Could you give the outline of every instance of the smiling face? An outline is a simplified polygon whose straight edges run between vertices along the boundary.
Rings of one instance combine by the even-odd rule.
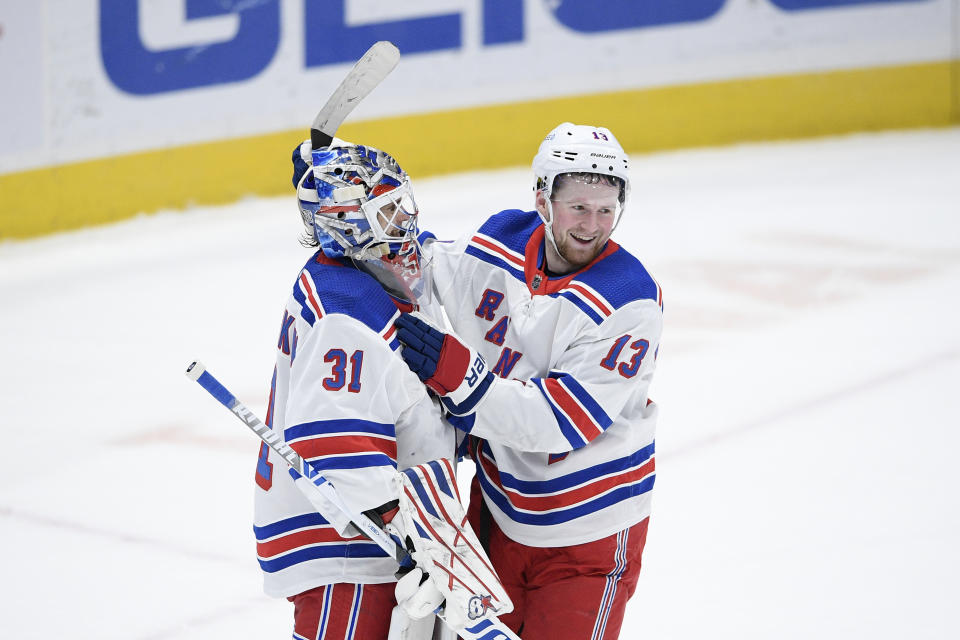
[[[546,241],[546,266],[549,271],[559,274],[570,273],[587,265],[602,252],[616,222],[619,203],[620,187],[605,181],[586,180],[578,176],[566,175],[558,177],[550,199],[553,214],[552,230],[556,245]],[[541,215],[547,218],[546,201],[542,191],[537,193],[536,206]]]

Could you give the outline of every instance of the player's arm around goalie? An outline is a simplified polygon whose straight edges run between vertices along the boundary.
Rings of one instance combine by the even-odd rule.
[[[653,377],[662,328],[662,311],[657,300],[638,295],[599,324],[582,315],[562,308],[550,344],[550,358],[534,369],[523,369],[537,357],[536,340],[542,348],[543,337],[513,334],[507,339],[528,341],[510,343],[526,354],[508,379],[497,377],[488,364],[497,361],[500,346],[483,340],[474,345],[448,330],[443,330],[418,317],[404,315],[397,322],[399,339],[404,343],[403,357],[420,379],[438,395],[449,413],[448,422],[471,435],[498,442],[521,451],[559,453],[582,448],[612,426],[619,416],[640,416],[644,413],[649,387]],[[473,311],[478,306],[466,287],[449,286],[437,292],[447,311],[472,335],[485,330]],[[432,243],[436,277],[442,282],[445,267],[453,273],[459,266],[456,261],[457,243]]]
[[[659,343],[662,317],[656,303],[640,301],[598,326],[586,323],[576,328],[567,327],[564,332],[579,333],[550,366],[547,375],[534,375],[527,379],[499,379],[477,412],[462,417],[450,416],[451,423],[475,436],[498,442],[520,451],[557,453],[576,450],[586,446],[618,422],[629,422],[643,414],[656,364],[656,349]]]

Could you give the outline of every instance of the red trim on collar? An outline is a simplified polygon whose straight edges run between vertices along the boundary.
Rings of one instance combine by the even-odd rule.
[[[394,304],[400,312],[405,313],[409,313],[414,311],[418,308],[414,304],[401,300],[389,294],[388,295],[389,297]]]
[[[534,230],[525,247],[525,257],[524,272],[526,284],[531,295],[543,295],[556,293],[567,287],[573,279],[587,271],[596,264],[621,248],[615,241],[608,239],[604,250],[589,264],[578,270],[559,278],[550,279],[543,270],[537,267],[538,260],[545,240],[545,226],[541,224]],[[538,288],[534,290],[533,283],[534,279],[539,276],[540,280]]]
[[[321,251],[316,254],[315,263],[320,264],[331,266],[347,266],[342,260],[328,257]]]

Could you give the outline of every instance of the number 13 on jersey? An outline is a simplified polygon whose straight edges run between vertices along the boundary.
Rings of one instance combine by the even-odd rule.
[[[643,360],[649,348],[649,341],[645,339],[639,339],[630,343],[630,348],[635,351],[628,361],[618,362],[618,359],[625,346],[631,341],[632,336],[628,334],[618,338],[606,356],[601,362],[601,366],[611,371],[616,370],[625,378],[631,378],[636,375]]]

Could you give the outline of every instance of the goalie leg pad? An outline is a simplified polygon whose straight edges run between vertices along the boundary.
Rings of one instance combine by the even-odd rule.
[[[412,540],[416,564],[429,573],[430,579],[446,600],[442,617],[450,628],[458,630],[476,627],[481,621],[493,619],[499,614],[511,611],[513,606],[490,561],[469,524],[458,492],[453,465],[449,460],[439,459],[407,469],[400,474],[403,485],[398,516],[403,519],[405,534]]]

